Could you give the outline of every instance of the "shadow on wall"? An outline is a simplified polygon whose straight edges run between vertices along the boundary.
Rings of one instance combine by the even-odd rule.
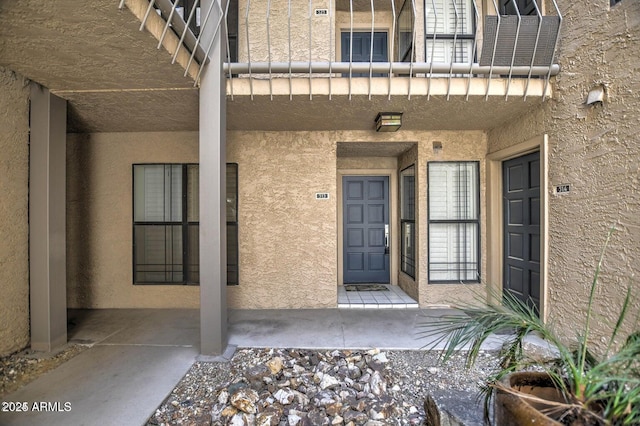
[[[67,304],[69,308],[89,308],[93,306],[92,279],[93,266],[90,261],[93,257],[91,239],[91,224],[93,220],[93,207],[91,202],[93,145],[89,134],[67,134],[67,141],[66,185],[67,209],[66,235],[67,239],[66,251],[67,255]]]

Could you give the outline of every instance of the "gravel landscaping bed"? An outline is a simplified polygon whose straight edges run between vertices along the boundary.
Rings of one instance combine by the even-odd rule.
[[[28,349],[0,358],[0,397],[3,397],[15,391],[34,380],[40,376],[72,358],[87,348],[85,345],[80,345],[72,344],[65,347],[61,350],[53,354],[32,351]]]
[[[483,352],[472,369],[465,369],[463,355],[456,355],[445,365],[438,363],[439,352],[423,351],[377,351],[274,349],[238,349],[229,363],[212,363],[196,362],[150,419],[147,425],[350,425],[426,425],[424,403],[426,396],[452,392],[469,397],[471,403],[480,383],[496,368],[497,362],[493,353]]]

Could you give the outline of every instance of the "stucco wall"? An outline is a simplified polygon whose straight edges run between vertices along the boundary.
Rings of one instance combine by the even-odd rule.
[[[599,255],[610,227],[615,224],[616,230],[608,249],[597,295],[596,337],[606,336],[622,302],[626,286],[633,282],[636,289],[640,270],[640,162],[639,148],[640,104],[637,59],[640,55],[640,2],[625,0],[610,9],[608,0],[564,0],[559,2],[564,18],[559,56],[561,71],[556,80],[553,99],[508,124],[489,133],[491,152],[544,133],[549,135],[549,250],[549,318],[561,329],[575,331],[577,323],[582,323],[589,289]],[[586,106],[588,91],[601,84],[605,85],[607,93],[604,105]],[[571,193],[560,196],[553,195],[553,185],[571,184]]]
[[[28,231],[28,143],[29,137],[28,118],[29,110],[28,106],[29,92],[28,82],[21,76],[0,67],[0,143],[0,192],[2,199],[0,206],[0,233],[2,240],[0,247],[0,286],[2,293],[0,300],[0,356],[8,354],[25,347],[29,341],[29,296]]]
[[[69,134],[67,144],[67,300],[69,308],[195,308],[199,306],[199,288],[195,286],[173,285],[132,285],[132,163],[198,163],[198,137],[197,132],[125,133]]]
[[[420,216],[421,225],[425,225],[428,218],[426,206],[427,202],[428,183],[427,178],[427,163],[431,161],[479,161],[480,187],[480,261],[481,283],[477,284],[428,284],[428,226],[419,227],[418,259],[419,265],[419,300],[421,306],[438,305],[452,305],[477,301],[478,295],[482,295],[485,291],[486,252],[487,252],[485,195],[486,189],[486,175],[484,158],[487,152],[487,140],[485,132],[475,131],[464,132],[444,131],[430,133],[420,139],[418,146],[418,162],[416,166],[417,182],[417,201],[420,207]],[[442,149],[438,151],[433,150],[433,145],[436,141],[442,143]]]
[[[268,13],[267,0],[258,0],[251,1],[248,15],[249,37],[249,43],[247,43],[247,0],[240,0],[239,4],[238,47],[238,58],[240,62],[247,61],[250,52],[252,62],[259,61],[268,61],[270,53],[272,61],[289,61],[289,12],[288,5],[272,4]],[[309,61],[310,36],[313,60],[328,60],[331,51],[329,41],[331,36],[335,41],[335,35],[331,35],[334,24],[329,20],[329,16],[312,16],[310,29],[309,22],[309,3],[291,2],[291,60],[296,61]],[[313,0],[311,13],[317,8],[329,9],[329,0]],[[269,35],[271,50],[269,48],[267,33]],[[267,25],[267,13],[269,18],[269,25]]]
[[[383,169],[391,172],[392,198],[397,193],[398,155],[379,157],[367,157],[364,142],[402,143],[401,151],[414,145],[403,161],[416,161],[417,187],[419,210],[416,221],[424,221],[426,217],[426,170],[428,160],[457,161],[482,160],[486,152],[486,135],[482,132],[404,132],[381,134],[372,131],[314,132],[248,132],[232,131],[227,134],[227,161],[238,163],[239,285],[228,287],[228,306],[232,308],[317,308],[337,306],[337,287],[339,280],[339,173],[346,170]],[[197,133],[114,133],[109,134],[69,135],[67,152],[68,170],[68,302],[70,307],[100,308],[151,307],[199,307],[199,292],[196,286],[132,285],[132,163],[170,163],[197,162]],[[427,226],[418,226],[418,279],[407,288],[422,305],[455,304],[459,301],[473,299],[479,285],[431,285],[427,283]],[[392,220],[394,282],[398,282],[399,242],[399,219],[397,215]],[[348,144],[353,142],[363,150],[361,157],[337,157],[337,143]],[[481,229],[483,274],[485,269],[485,225]],[[443,152],[433,153],[432,141],[442,142]],[[329,200],[315,200],[316,192],[329,192]],[[484,167],[481,161],[481,182],[484,182]],[[484,200],[484,187],[482,183],[480,200]]]
[[[227,161],[239,163],[239,236],[240,254],[239,285],[228,289],[229,306],[233,308],[316,308],[337,306],[336,263],[337,250],[336,239],[336,141],[325,132],[228,132]],[[315,192],[327,192],[331,197],[327,200],[315,200]]]

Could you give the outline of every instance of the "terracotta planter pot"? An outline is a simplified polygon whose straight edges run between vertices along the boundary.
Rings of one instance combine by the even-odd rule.
[[[548,426],[560,426],[563,425],[544,414],[540,411],[551,408],[551,406],[543,403],[532,401],[510,392],[498,389],[495,399],[495,420],[497,426],[518,426],[525,425]],[[564,402],[562,394],[555,388],[552,381],[546,373],[528,372],[513,373],[501,380],[500,384],[508,389],[535,396],[542,399],[557,402]]]

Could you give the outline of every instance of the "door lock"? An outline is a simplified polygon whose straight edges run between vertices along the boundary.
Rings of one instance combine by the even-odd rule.
[[[387,224],[385,224],[385,238],[384,236],[385,244],[385,254],[389,254],[389,225]]]

